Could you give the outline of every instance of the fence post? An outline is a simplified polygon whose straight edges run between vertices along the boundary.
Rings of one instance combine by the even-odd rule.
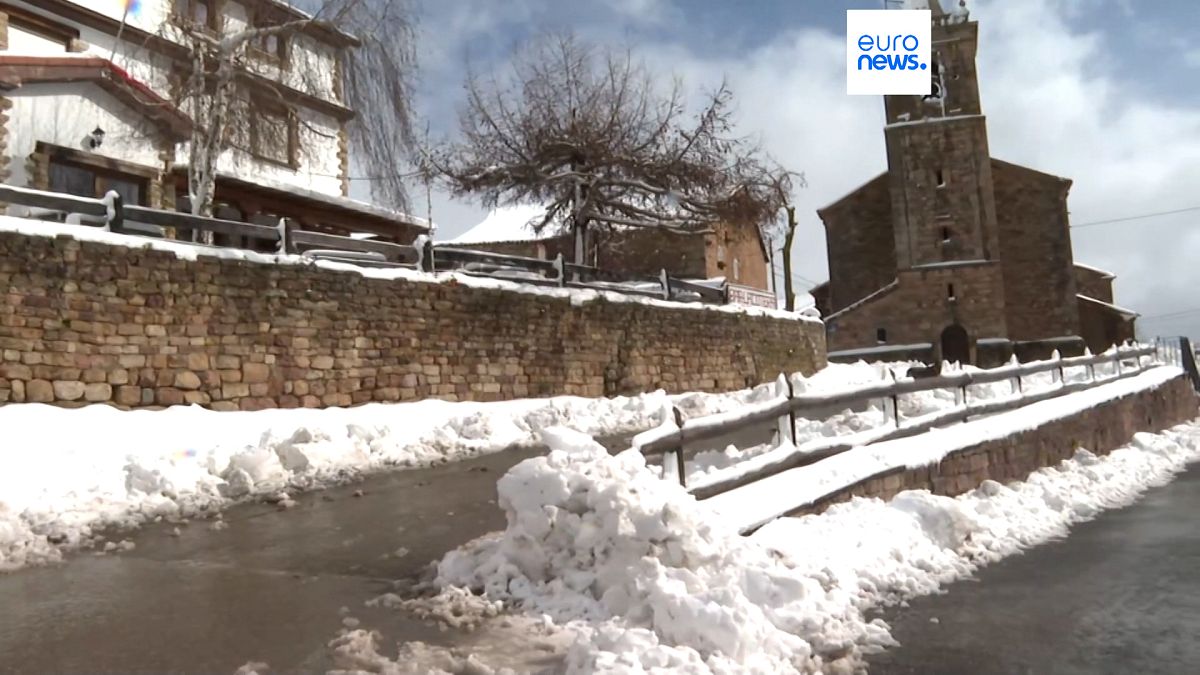
[[[565,269],[563,257],[561,251],[556,256],[553,262],[554,268],[558,275],[557,282],[560,287],[566,287],[566,282]]]
[[[669,277],[665,269],[660,269],[660,275],[659,279],[664,300],[671,300],[671,294]]]
[[[288,236],[287,218],[280,218],[277,227],[279,235],[279,240],[277,248],[277,253],[282,255],[292,252],[289,250],[290,242]]]
[[[113,190],[109,190],[105,195],[103,199],[107,210],[105,221],[105,230],[117,233],[121,232],[124,217],[123,210],[123,200],[119,193]]]
[[[890,412],[896,429],[900,429],[900,419],[898,401],[898,395],[894,390],[890,398],[885,398],[885,404],[890,404]],[[890,371],[894,386],[896,382],[896,378],[895,371]],[[885,405],[885,416],[888,412],[886,409],[887,405]]]
[[[787,415],[782,415],[777,419],[776,428],[778,439],[777,445],[782,445],[783,440],[788,439],[794,445],[796,441],[795,428],[795,414],[789,406]],[[775,398],[784,397],[790,402],[792,398],[792,387],[789,378],[781,372],[775,383]]]
[[[420,266],[422,271],[433,274],[436,270],[436,263],[434,257],[434,249],[432,240],[427,237],[423,237],[424,240],[420,242]]]
[[[686,475],[682,443],[664,452],[662,463],[663,479],[668,481],[677,482],[682,486],[686,487]],[[665,427],[669,422],[677,432],[682,426],[682,414],[678,407],[664,408],[664,415],[669,415],[668,419],[663,421]]]

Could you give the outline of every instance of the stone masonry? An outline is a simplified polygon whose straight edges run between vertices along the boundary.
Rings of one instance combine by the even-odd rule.
[[[569,299],[444,283],[380,279],[300,265],[256,263],[205,256],[189,262],[169,252],[0,231],[0,402],[44,402],[70,406],[105,402],[127,409],[196,404],[219,410],[336,406],[433,398],[482,401],[567,394],[587,396],[630,394],[662,388],[671,392],[731,390],[770,380],[782,371],[811,373],[825,365],[823,327],[815,322],[686,308],[669,308],[602,300],[574,305]]]
[[[1067,200],[1072,181],[992,158],[975,67],[979,35],[977,22],[946,14],[932,3],[931,96],[885,96],[887,171],[818,212],[825,228],[830,279],[812,292],[825,319],[831,360],[859,359],[862,350],[903,349],[925,344],[929,360],[960,360],[985,365],[1016,355],[1024,358],[1057,350],[1065,354],[1082,352],[1085,344],[1099,351],[1133,334],[1133,313],[1095,303],[1088,306],[1089,320],[1082,320],[1077,294],[1082,294],[1074,270]],[[1090,287],[1107,285],[1111,304],[1111,275]]]
[[[1074,415],[1000,439],[977,444],[954,452],[937,464],[913,469],[899,469],[872,477],[828,496],[801,513],[818,513],[833,504],[857,497],[872,497],[886,500],[905,490],[924,489],[939,495],[954,496],[970,491],[988,480],[1004,483],[1023,480],[1032,472],[1044,467],[1053,466],[1070,457],[1081,447],[1101,456],[1127,444],[1138,431],[1159,431],[1193,419],[1197,414],[1198,398],[1186,376],[1181,376],[1159,387],[1116,399]]]

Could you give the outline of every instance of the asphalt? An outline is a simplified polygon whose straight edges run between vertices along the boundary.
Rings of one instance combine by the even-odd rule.
[[[908,607],[884,613],[901,645],[872,660],[870,672],[881,674],[1093,674],[1191,674],[1200,670],[1200,523],[1200,465],[1195,465],[1171,484],[1150,491],[1141,501],[1127,508],[1103,514],[1096,520],[1076,526],[1066,539],[1049,543],[981,570],[973,580],[952,584],[945,594],[917,599]]]
[[[398,610],[364,607],[365,601],[396,589],[395,581],[415,579],[445,553],[481,535],[505,528],[505,516],[496,503],[496,481],[514,464],[545,452],[545,448],[513,448],[502,452],[430,468],[375,475],[357,483],[299,495],[292,509],[262,503],[238,505],[224,512],[225,529],[211,529],[211,521],[196,521],[183,526],[163,522],[112,538],[133,540],[135,549],[117,554],[79,553],[62,564],[0,575],[0,673],[231,673],[248,661],[267,662],[272,673],[323,672],[333,665],[326,644],[336,635],[346,613],[395,642],[417,640],[439,646],[471,646],[479,637],[441,629]],[[535,671],[543,662],[540,656],[515,653],[517,663]],[[613,452],[629,447],[627,436],[599,440]],[[705,445],[709,447],[766,440],[733,437]]]

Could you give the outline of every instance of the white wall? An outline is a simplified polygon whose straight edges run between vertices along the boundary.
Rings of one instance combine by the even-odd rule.
[[[28,85],[7,93],[13,104],[9,114],[9,135],[7,152],[10,158],[11,184],[25,186],[28,180],[25,170],[25,161],[40,141],[139,164],[152,169],[161,168],[154,142],[142,118],[95,84],[76,83]],[[106,132],[100,149],[92,150],[86,147],[84,142],[97,125]]]
[[[295,171],[283,166],[261,161],[240,150],[227,150],[218,168],[246,181],[298,187],[334,195],[341,195],[337,134],[339,126],[335,119],[313,110],[302,108],[297,113],[317,132],[300,126],[300,168]],[[290,42],[290,67],[281,71],[265,62],[253,62],[255,72],[317,97],[336,102],[333,83],[334,49],[306,36],[298,36]],[[114,36],[83,26],[76,26],[80,31],[80,39],[89,45],[87,54],[112,60],[136,79],[148,85],[165,98],[169,96],[170,61],[135,40],[124,39],[114,48]],[[171,0],[142,0],[139,15],[127,17],[129,25],[171,39],[177,38],[169,22]],[[111,152],[128,152],[124,155],[110,155],[128,161],[143,163],[139,158],[148,155],[156,162],[156,152],[149,142],[139,149],[137,141],[119,142],[114,137]],[[242,5],[227,0],[224,10],[227,31],[241,29],[247,25],[247,11]],[[122,18],[120,0],[72,1],[76,4],[117,19]],[[22,39],[22,49],[13,48],[9,51],[50,55],[63,53],[63,47],[47,41],[36,43]],[[36,1],[12,0],[13,4],[39,13]],[[181,143],[177,148],[177,161],[187,163],[187,143]],[[13,162],[14,171],[23,171],[23,158]],[[79,148],[79,139],[61,145]],[[69,110],[75,103],[69,99],[62,107]],[[71,24],[61,17],[55,17],[58,22]],[[92,86],[89,92],[104,92]],[[62,124],[66,120],[56,119],[54,125]],[[15,32],[10,27],[10,40]],[[23,136],[29,129],[20,129]],[[95,128],[94,122],[86,131]]]

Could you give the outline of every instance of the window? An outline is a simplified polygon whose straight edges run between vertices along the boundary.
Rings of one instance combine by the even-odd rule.
[[[942,243],[950,243],[952,236],[951,231],[949,227],[942,227],[941,229]]]
[[[85,197],[101,197],[111,190],[118,193],[125,204],[144,205],[146,181],[141,177],[51,158],[49,169],[49,191],[60,192]]]
[[[943,170],[940,168],[936,170],[936,183],[937,187],[944,187],[946,184],[945,178]]]
[[[279,67],[284,67],[287,63],[289,46],[287,36],[279,33],[260,35],[251,45],[254,54],[262,58],[278,62]],[[264,28],[279,25],[279,23],[266,17],[260,12],[254,16],[253,22],[254,28]]]
[[[19,8],[6,5],[0,7],[8,16],[8,50],[14,52],[40,53],[50,50],[68,51],[73,40],[79,39],[79,31],[75,29],[42,16],[24,11]]]
[[[885,328],[878,328],[876,333],[877,343],[883,344],[887,342],[887,332]]]
[[[944,88],[942,75],[943,71],[938,57],[935,53],[931,58],[930,70],[931,76],[931,85],[930,94],[922,97],[923,100],[935,102],[940,102],[944,94]]]
[[[249,148],[251,153],[259,158],[293,167],[298,165],[298,136],[297,121],[295,115],[285,108],[273,106],[262,102],[251,103],[251,113],[249,117]]]
[[[947,296],[949,300],[955,300],[956,298],[954,286],[953,284],[947,284]]]
[[[219,5],[220,0],[175,0],[174,18],[176,22],[193,27],[198,27],[213,32],[219,31],[221,24]]]

